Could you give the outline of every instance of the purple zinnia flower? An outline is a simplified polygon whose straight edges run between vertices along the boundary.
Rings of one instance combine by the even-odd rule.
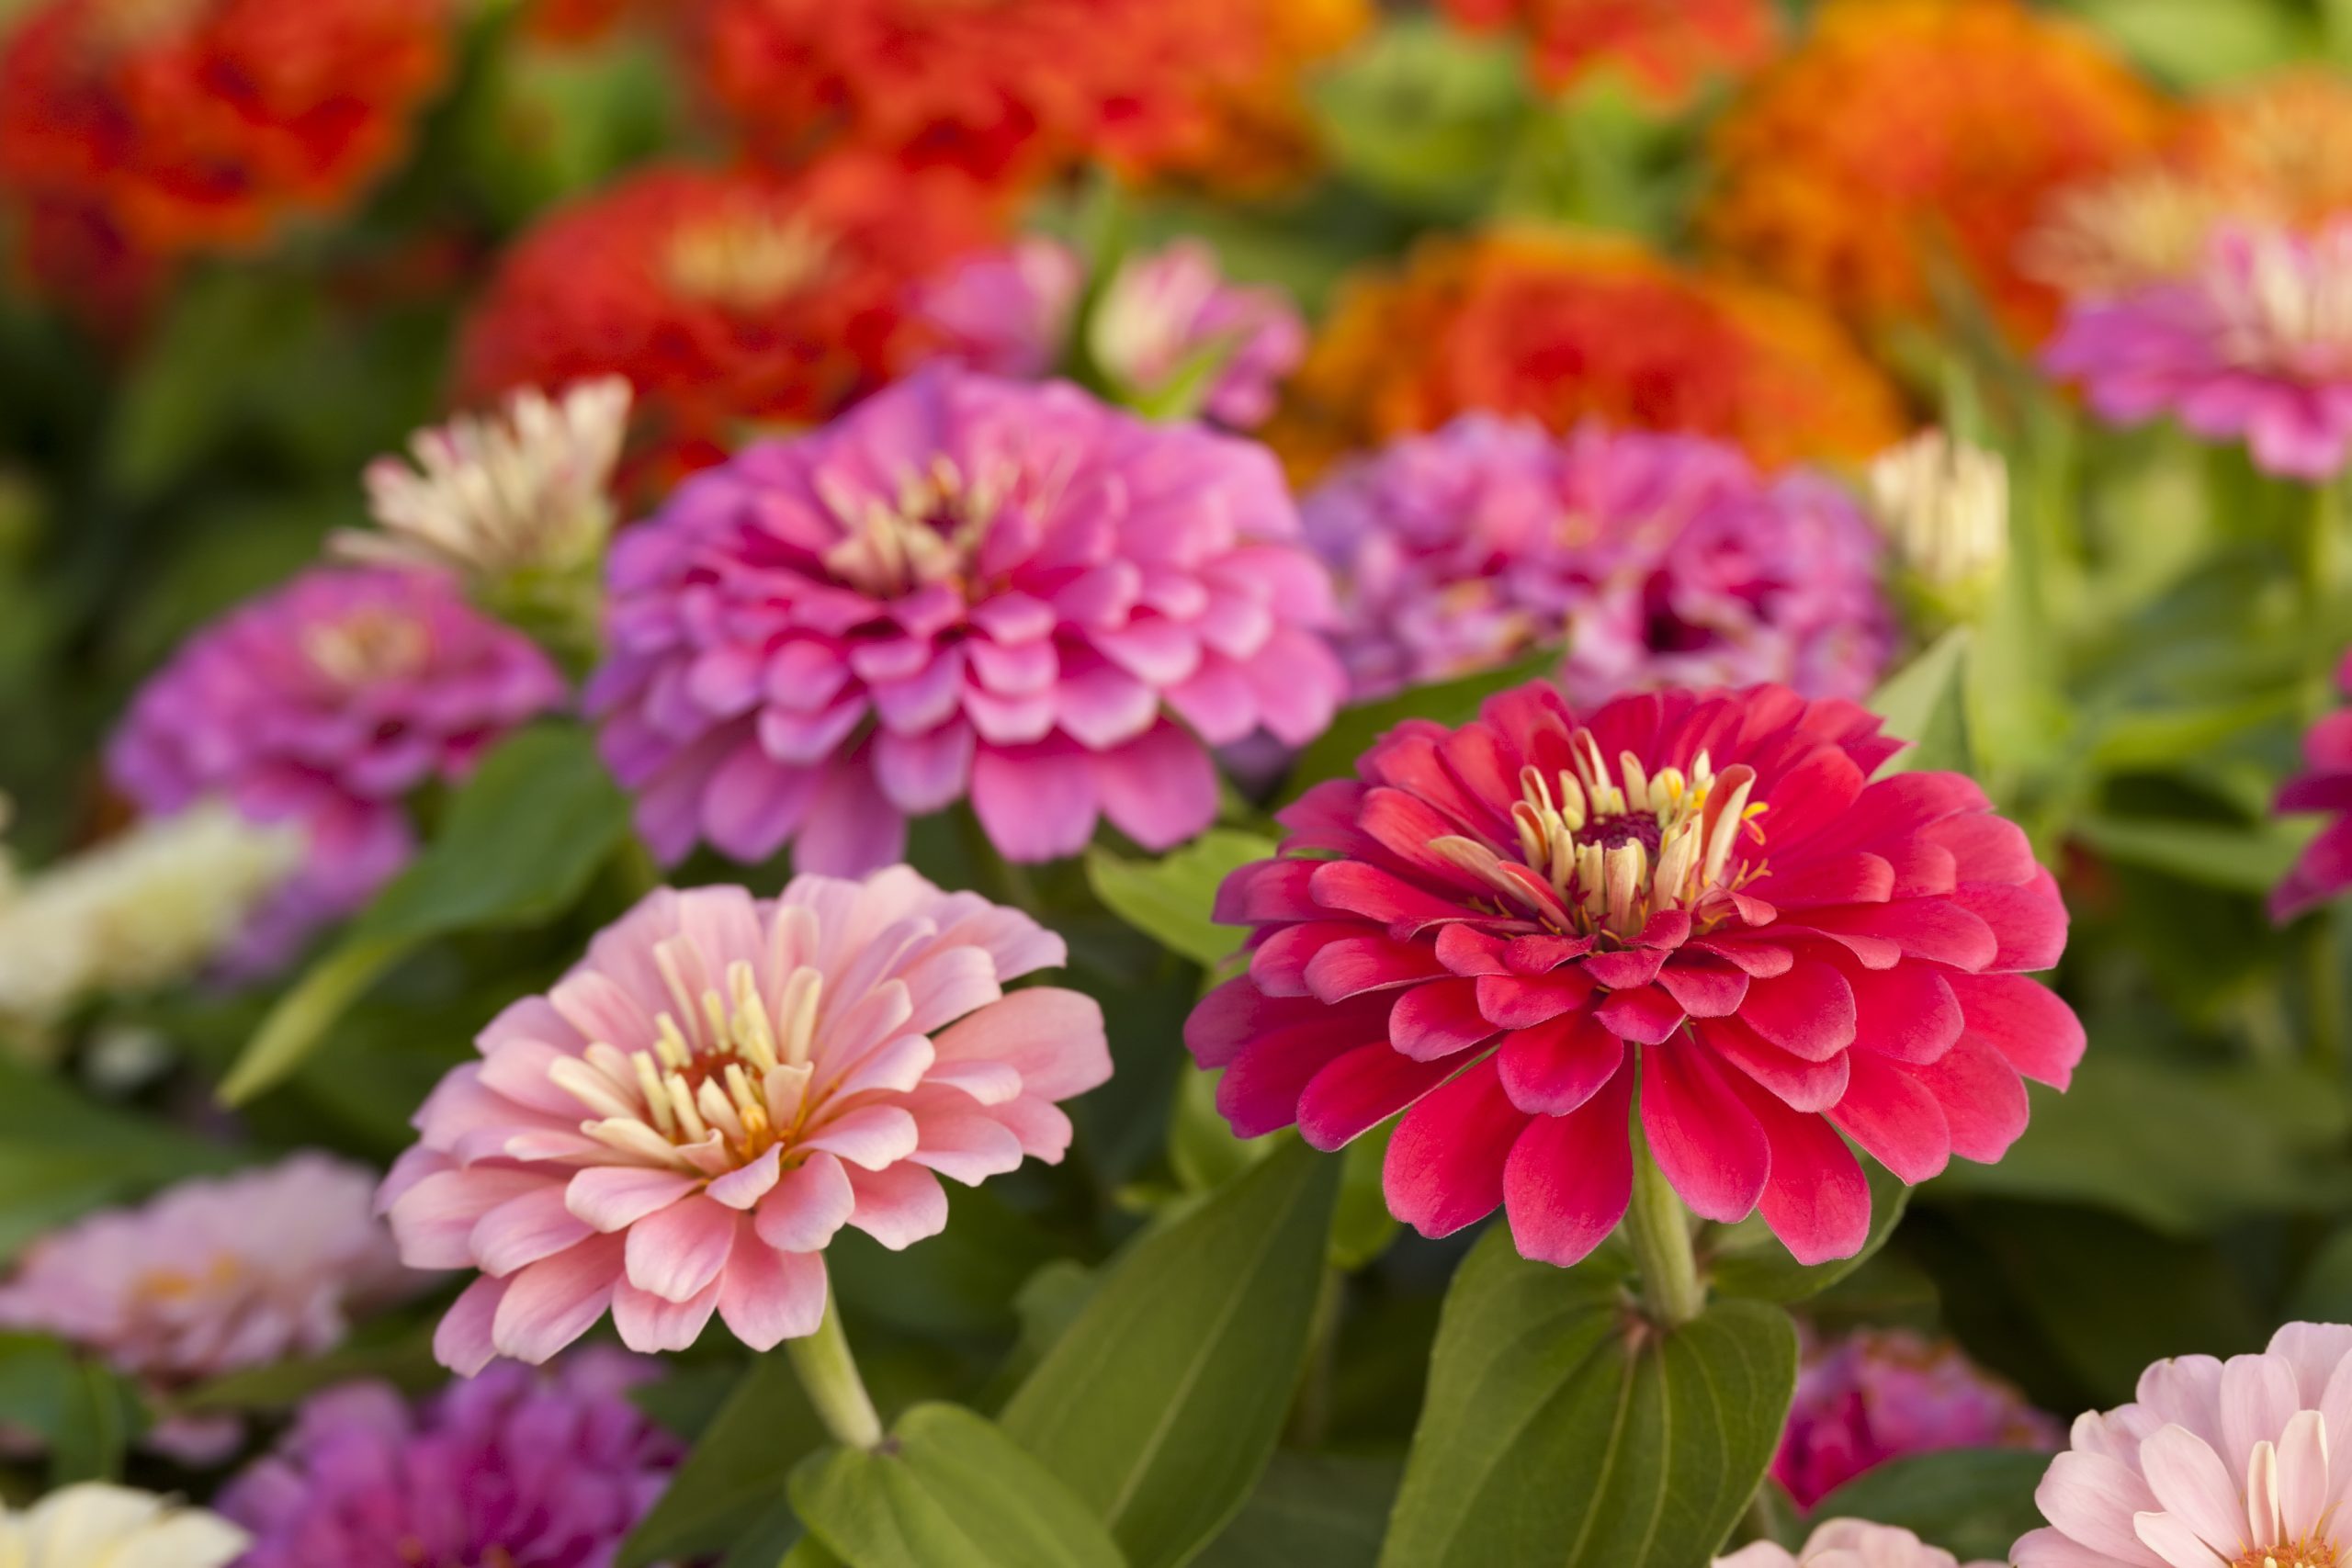
[[[589,1349],[548,1373],[505,1364],[454,1384],[415,1408],[387,1384],[351,1384],[311,1399],[277,1450],[245,1472],[223,1493],[220,1511],[256,1538],[238,1568],[402,1568],[494,1564],[503,1568],[605,1568],[666,1485],[680,1448],[631,1404],[626,1392],[650,1375],[651,1364],[616,1351]]]
[[[286,890],[258,915],[248,962],[266,965],[314,924],[352,912],[406,863],[415,844],[403,797],[426,782],[459,780],[485,750],[514,726],[563,702],[565,684],[549,660],[526,637],[469,607],[451,578],[424,570],[313,569],[198,632],[139,693],[107,754],[113,784],[147,813],[168,813],[217,795],[254,821],[297,823],[308,835],[306,865]]]
[[[1808,697],[1858,697],[1871,688],[1892,648],[1892,616],[1878,579],[1883,544],[1857,505],[1828,479],[1800,470],[1768,480],[1736,448],[1700,437],[1585,429],[1557,440],[1532,424],[1473,414],[1347,466],[1304,502],[1307,537],[1336,572],[1345,624],[1338,640],[1359,701],[1497,666],[1537,647],[1566,644],[1561,682],[1573,702],[1589,705],[1630,690],[1784,682]]]
[[[2272,474],[2315,482],[2331,479],[2344,468],[2352,445],[2352,218],[2310,234],[2234,226],[2216,231],[2200,270],[2186,279],[2157,282],[2113,299],[2085,300],[2073,307],[2044,357],[2052,373],[2082,381],[2093,410],[2112,423],[2134,423],[2169,413],[2207,441],[2245,441],[2256,464]]]
[[[659,855],[674,862],[700,837],[739,861],[760,861],[793,839],[799,870],[855,876],[900,858],[907,818],[968,798],[992,841],[1010,859],[1035,862],[1077,852],[1102,816],[1148,849],[1171,848],[1210,824],[1218,788],[1207,750],[1263,730],[1299,745],[1328,725],[1345,679],[1318,633],[1333,614],[1326,571],[1297,542],[1298,521],[1273,458],[1256,446],[1190,426],[1156,426],[1109,409],[1068,384],[1023,385],[938,367],[887,389],[820,432],[757,445],[683,486],[662,513],[622,536],[610,561],[610,653],[589,688],[609,764],[639,798],[638,825]]]
[[[1863,1330],[1807,1352],[1772,1473],[1801,1506],[1808,1508],[1845,1482],[1887,1461],[1914,1454],[1962,1448],[2008,1448],[2054,1451],[2064,1442],[2064,1428],[2054,1418],[2030,1406],[2014,1387],[1974,1366],[1954,1345],[1929,1342],[1905,1330]]]

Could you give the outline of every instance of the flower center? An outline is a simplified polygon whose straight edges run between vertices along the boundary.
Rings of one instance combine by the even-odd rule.
[[[770,308],[814,285],[833,268],[834,248],[831,239],[801,217],[744,211],[683,229],[672,238],[664,263],[670,285],[682,295],[746,312]]]
[[[739,959],[728,967],[725,989],[707,986],[696,997],[685,979],[680,942],[675,938],[656,945],[653,955],[676,1005],[657,1014],[651,1045],[626,1053],[607,1041],[593,1042],[580,1058],[560,1059],[548,1068],[549,1079],[603,1119],[582,1123],[582,1131],[614,1147],[677,1165],[679,1150],[717,1147],[740,1165],[796,1136],[812,1107],[810,1061],[823,987],[822,972],[805,964],[793,969],[772,1001],[760,993],[751,964]]]
[[[140,1276],[132,1292],[139,1298],[164,1304],[183,1303],[202,1293],[226,1292],[239,1281],[244,1270],[241,1259],[223,1252],[213,1257],[200,1273],[168,1268],[149,1270]]]
[[[927,470],[910,468],[899,472],[895,498],[853,492],[820,474],[820,494],[842,527],[844,536],[824,552],[823,562],[838,580],[876,599],[894,598],[933,584],[958,581],[1001,516],[1011,487],[1011,475],[982,473],[967,479],[951,457],[937,453]]]
[[[2337,1568],[2339,1558],[2337,1545],[2325,1538],[2291,1542],[2281,1542],[2267,1547],[2252,1547],[2233,1562],[2229,1568]]]
[[[1657,913],[1679,908],[1703,919],[1719,916],[1729,894],[1762,872],[1761,861],[1735,854],[1743,841],[1760,847],[1763,804],[1747,804],[1756,775],[1743,763],[1716,773],[1703,750],[1688,775],[1672,766],[1649,774],[1633,752],[1623,752],[1613,778],[1589,730],[1578,730],[1570,742],[1575,766],[1548,780],[1532,765],[1521,770],[1521,798],[1511,808],[1521,861],[1512,867],[1486,844],[1460,836],[1437,839],[1431,847],[1519,904],[1579,932],[1631,939]]]
[[[2245,367],[2327,377],[2352,367],[2352,238],[2319,237],[2304,250],[2290,236],[2272,232],[2253,238],[2243,266],[2220,269],[2209,283],[2211,299],[2222,319],[2222,349],[2231,361]]]
[[[311,626],[302,632],[302,650],[314,668],[336,685],[350,687],[376,681],[409,678],[422,671],[430,656],[430,637],[424,626],[414,617],[390,608],[363,607],[335,622]]]

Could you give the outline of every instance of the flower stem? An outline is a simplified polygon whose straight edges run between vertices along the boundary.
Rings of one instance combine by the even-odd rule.
[[[1697,1317],[1705,1308],[1705,1293],[1699,1280],[1689,1215],[1645,1144],[1637,1144],[1632,1195],[1627,1218],[1628,1231],[1641,1275],[1644,1298],[1653,1319],[1670,1329]]]
[[[806,1337],[786,1341],[785,1348],[793,1371],[831,1436],[844,1447],[869,1451],[882,1445],[884,1427],[858,1371],[840,1320],[837,1299],[830,1291],[819,1329]]]

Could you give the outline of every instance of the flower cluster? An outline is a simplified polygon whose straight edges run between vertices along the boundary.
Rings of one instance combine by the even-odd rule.
[[[1778,17],[1770,0],[1443,0],[1446,15],[1462,25],[1483,28],[1515,23],[1530,35],[1538,78],[1552,88],[1571,85],[1598,73],[1621,72],[1647,95],[1662,103],[1679,103],[1712,75],[1745,73],[1769,60],[1777,41]]]
[[[1523,229],[1424,243],[1396,276],[1363,276],[1343,290],[1267,436],[1299,475],[1312,477],[1342,454],[1439,427],[1465,412],[1531,417],[1559,433],[1594,418],[1618,427],[1672,431],[1734,442],[1767,466],[1818,457],[1862,459],[1897,440],[1903,427],[1894,391],[1829,319],[1801,300],[1677,270],[1629,244]]]
[[[1881,542],[1857,506],[1826,479],[1802,471],[1766,480],[1737,449],[1701,438],[1586,429],[1557,441],[1535,426],[1467,415],[1432,436],[1410,438],[1342,466],[1302,504],[1308,537],[1339,582],[1343,621],[1337,640],[1358,701],[1502,664],[1536,647],[1566,643],[1561,682],[1573,701],[1590,704],[1634,689],[1782,682],[1811,696],[1861,697],[1873,685],[1892,645],[1892,618],[1877,581]]]
[[[2055,190],[2109,173],[2154,151],[2168,125],[2159,100],[2086,30],[2011,0],[1832,0],[1818,10],[1806,42],[1761,74],[1715,132],[1716,184],[1702,224],[1717,247],[1764,276],[1870,321],[1932,313],[1937,257],[1951,258],[2014,334],[2030,341],[2047,329],[2057,303],[2051,290],[2020,270],[2017,244]]]
[[[275,1452],[240,1475],[220,1499],[223,1514],[253,1532],[254,1543],[238,1568],[409,1568],[415,1564],[496,1564],[503,1568],[581,1568],[612,1562],[616,1549],[667,1484],[680,1448],[630,1403],[628,1392],[650,1378],[654,1367],[610,1350],[587,1350],[546,1373],[503,1365],[456,1384],[416,1409],[383,1384],[352,1384],[312,1398]]]
[[[1144,846],[1169,849],[1205,829],[1216,810],[1216,778],[1206,750],[1264,731],[1298,745],[1325,728],[1342,692],[1342,674],[1318,633],[1333,614],[1326,573],[1297,541],[1298,521],[1275,467],[1261,450],[1191,426],[1151,426],[1061,384],[1030,386],[936,368],[879,394],[823,432],[755,446],[682,489],[660,515],[623,536],[611,561],[612,652],[588,691],[613,772],[638,795],[639,829],[659,855],[673,862],[701,838],[740,861],[761,861],[791,839],[799,868],[857,874],[899,857],[908,816],[937,811],[967,796],[997,849],[1014,861],[1051,860],[1084,847],[1100,815]]]
[[[1517,1247],[1530,1258],[1571,1264],[1597,1247],[1626,1213],[1634,1175],[1627,1126],[1636,1086],[1646,1155],[1692,1213],[1727,1224],[1757,1211],[1802,1262],[1852,1255],[1868,1233],[1870,1190],[1841,1132],[1908,1183],[1938,1174],[1951,1156],[1996,1160],[2025,1127],[2023,1075],[2064,1087],[2085,1043],[2068,1006],[2026,976],[2059,958],[2067,919],[2052,879],[1969,779],[1938,772],[1870,776],[1900,749],[1861,708],[1774,689],[1625,697],[1583,715],[1539,683],[1489,700],[1481,718],[1457,731],[1412,720],[1376,743],[1353,778],[1318,784],[1285,811],[1282,854],[1235,872],[1218,895],[1217,919],[1250,928],[1247,972],[1214,990],[1188,1021],[1186,1042],[1201,1066],[1223,1070],[1216,1104],[1243,1137],[1295,1124],[1315,1147],[1337,1148],[1402,1111],[1385,1157],[1384,1186],[1392,1213],[1434,1237],[1505,1208]]]
[[[1099,1007],[1079,993],[1044,987],[1005,992],[1003,983],[1064,961],[1062,939],[971,894],[943,892],[899,866],[858,883],[806,875],[766,902],[734,887],[656,892],[592,943],[586,959],[545,996],[514,1002],[479,1038],[482,1061],[453,1070],[417,1114],[421,1141],[395,1168],[381,1193],[404,1258],[414,1268],[473,1268],[481,1271],[444,1320],[435,1345],[443,1363],[471,1375],[500,1355],[540,1364],[583,1334],[609,1309],[624,1344],[644,1351],[684,1349],[717,1314],[740,1340],[759,1350],[817,1331],[828,1294],[822,1250],[844,1224],[898,1248],[938,1232],[948,1215],[939,1174],[972,1184],[1032,1158],[1057,1162],[1072,1137],[1057,1102],[1102,1084],[1111,1068]]]

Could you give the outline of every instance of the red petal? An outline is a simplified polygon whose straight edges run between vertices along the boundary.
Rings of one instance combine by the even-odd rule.
[[[1503,975],[1510,972],[1504,957],[1509,944],[1500,939],[1465,925],[1449,925],[1440,931],[1434,943],[1437,959],[1451,972],[1459,976]]]
[[[1808,1060],[1826,1061],[1855,1042],[1857,1028],[1857,1010],[1853,992],[1838,967],[1820,958],[1804,957],[1785,976],[1752,982],[1738,1016],[1763,1039]]]
[[[1725,1017],[1737,1010],[1751,985],[1747,974],[1725,962],[1701,955],[1679,955],[1658,975],[1657,981],[1692,1018]]]
[[[1773,1045],[1736,1019],[1721,1019],[1696,1026],[1699,1041],[1717,1053],[1726,1063],[1792,1109],[1812,1114],[1826,1111],[1842,1098],[1849,1079],[1848,1053],[1839,1052],[1822,1061],[1810,1061]]]
[[[1299,1028],[1263,1037],[1244,1046],[1225,1069],[1216,1092],[1216,1106],[1238,1137],[1256,1137],[1293,1124],[1297,1118],[1300,1099],[1307,1084],[1337,1057],[1367,1043],[1361,1038],[1321,1028]]]
[[[2086,1048],[2086,1034],[2079,1020],[2062,998],[2040,984],[2020,975],[1954,976],[1947,979],[1964,1018],[1967,1034],[1996,1050],[2020,1075],[2064,1089]]]
[[[1808,1266],[1855,1255],[1868,1240],[1871,1195],[1866,1175],[1843,1140],[1822,1116],[1792,1111],[1753,1085],[1743,1087],[1735,1078],[1732,1083],[1765,1131],[1770,1152],[1770,1172],[1758,1206],[1766,1223],[1799,1263]]]
[[[1955,902],[1983,920],[1990,928],[1997,942],[1997,951],[1981,969],[1997,972],[2034,972],[2052,967],[2064,953],[2068,927],[2067,912],[2052,881],[2044,873],[2032,883],[2018,886],[1963,881],[1954,896]]]
[[[1949,818],[1963,813],[1985,813],[1990,806],[1980,786],[1962,774],[1933,772],[1909,772],[1872,782],[1856,799],[1841,822],[1824,835],[1819,848],[1868,848],[1879,841],[1909,838]]]
[[[1354,935],[1326,942],[1306,964],[1303,975],[1310,993],[1326,1003],[1335,1003],[1366,992],[1393,989],[1446,974],[1430,944],[1396,942],[1384,934]]]
[[[1515,1246],[1524,1258],[1566,1267],[1582,1259],[1614,1230],[1629,1205],[1633,1161],[1628,1124],[1634,1070],[1626,1061],[1608,1082],[1572,1115],[1535,1118],[1513,1145],[1504,1168],[1504,1200]]]
[[[1666,950],[1654,948],[1635,948],[1592,954],[1584,961],[1583,969],[1594,981],[1611,989],[1630,990],[1649,985],[1657,976],[1668,955]]]
[[[1495,1027],[1507,1030],[1530,1028],[1586,1006],[1593,993],[1593,985],[1577,971],[1570,968],[1538,976],[1483,976],[1475,980],[1479,1012]]]
[[[1890,898],[1904,898],[1947,896],[1957,886],[1959,861],[1952,852],[1940,844],[1921,838],[1880,844],[1874,852],[1888,861],[1894,878]]]
[[[1654,985],[1640,989],[1611,992],[1596,1010],[1600,1021],[1623,1039],[1645,1044],[1659,1044],[1671,1038],[1686,1019],[1682,1009],[1668,992]]]
[[[1948,964],[1969,972],[1979,972],[1993,961],[2000,947],[1996,938],[1984,920],[1953,899],[1926,898],[1808,912],[1804,923],[1815,930],[1837,938],[1865,937],[1894,943],[1905,956]],[[1869,954],[1856,951],[1867,967],[1884,968],[1892,964],[1872,963]]]
[[[1987,812],[1975,812],[1948,818],[1927,829],[1927,838],[1951,852],[1956,862],[1968,867],[1972,879],[2016,886],[2030,880],[2039,870],[2026,832],[2014,823]]]
[[[1396,1051],[1417,1061],[1430,1061],[1453,1055],[1492,1037],[1498,1030],[1478,1010],[1478,981],[1466,978],[1448,978],[1418,986],[1398,996],[1389,1018],[1388,1037]]]
[[[1412,1103],[1444,1081],[1456,1065],[1451,1062],[1425,1063],[1406,1059],[1385,1043],[1359,1046],[1328,1064],[1308,1082],[1297,1103],[1297,1121],[1303,1137],[1311,1146],[1327,1151],[1336,1150]]]
[[[1385,1161],[1383,1182],[1391,1213],[1428,1237],[1447,1235],[1489,1214],[1502,1201],[1502,1171],[1510,1148],[1530,1120],[1511,1106],[1500,1088],[1497,1067],[1491,1056],[1423,1097],[1406,1115],[1394,1133]]]
[[[1374,929],[1358,920],[1318,920],[1269,931],[1250,956],[1249,974],[1263,992],[1273,997],[1304,997],[1310,994],[1306,974],[1308,965],[1327,942],[1374,934]]]
[[[1688,912],[1680,909],[1665,909],[1653,914],[1634,940],[1633,945],[1646,948],[1678,949],[1689,940],[1692,928],[1691,918]]]
[[[1865,779],[1860,768],[1841,751],[1826,748],[1815,750],[1775,781],[1763,795],[1770,807],[1762,818],[1768,838],[1778,853],[1786,853],[1836,825],[1864,794]]]
[[[1626,1052],[1623,1042],[1589,1013],[1578,1012],[1534,1028],[1505,1034],[1497,1055],[1502,1085],[1514,1106],[1532,1114],[1560,1117],[1577,1109],[1617,1073]]]
[[[1686,1205],[1702,1218],[1735,1223],[1753,1211],[1769,1172],[1770,1151],[1762,1127],[1725,1083],[1708,1052],[1686,1044],[1643,1052],[1641,1095],[1641,1121],[1652,1156]]]
[[[1846,1096],[1829,1113],[1829,1120],[1907,1184],[1917,1184],[1941,1172],[1948,1163],[1951,1146],[1951,1132],[1939,1103],[1910,1069],[1864,1049],[1849,1053],[1849,1079]]]
[[[1309,893],[1309,883],[1318,867],[1337,863],[1291,859],[1275,859],[1252,863],[1237,868],[1224,879],[1216,897],[1212,919],[1219,925],[1237,926],[1317,919],[1324,914]]]
[[[1753,977],[1765,978],[1785,974],[1794,964],[1794,954],[1790,947],[1726,931],[1690,942],[1688,950],[1722,958]]]
[[[1296,863],[1310,867],[1313,899],[1324,908],[1355,914],[1387,924],[1401,920],[1458,919],[1469,912],[1460,905],[1377,866],[1360,861],[1331,861],[1318,863]],[[1220,923],[1231,923],[1219,914]]]
[[[1530,976],[1546,973],[1591,952],[1595,944],[1593,937],[1568,939],[1548,934],[1517,937],[1508,942],[1503,951],[1503,963],[1512,973]]]
[[[1781,908],[1800,909],[1829,905],[1885,902],[1892,895],[1895,880],[1893,865],[1879,855],[1862,852],[1850,852],[1833,857],[1794,864],[1789,872],[1762,878],[1753,885],[1757,892]]]
[[[1183,1032],[1185,1044],[1199,1065],[1210,1069],[1225,1066],[1243,1044],[1271,1031],[1326,1014],[1322,1005],[1306,998],[1274,998],[1266,997],[1247,976],[1238,976],[1218,986],[1204,996],[1187,1019]]]
[[[1487,888],[1430,847],[1435,839],[1465,836],[1465,826],[1441,812],[1419,796],[1395,788],[1378,787],[1365,795],[1359,820],[1363,830],[1401,862],[1430,877],[1439,886],[1482,892]]]
[[[1856,1043],[1899,1061],[1920,1066],[1939,1059],[1959,1037],[1963,1025],[1961,1008],[1944,974],[1922,964],[1901,964],[1888,971],[1848,970],[1844,976],[1853,993],[1857,1010]]]
[[[1922,1083],[1941,1105],[1951,1134],[1952,1153],[1985,1164],[1999,1160],[2027,1127],[2030,1107],[2023,1082],[1999,1052],[1973,1038],[1965,1037],[1939,1061],[1917,1070]]]

